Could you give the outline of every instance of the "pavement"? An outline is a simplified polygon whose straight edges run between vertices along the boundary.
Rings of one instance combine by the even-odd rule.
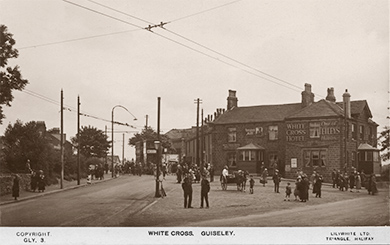
[[[0,197],[0,206],[17,202],[19,202],[36,198],[64,191],[85,187],[89,185],[92,185],[107,181],[112,179],[111,173],[107,173],[109,174],[104,174],[104,179],[100,180],[95,179],[89,184],[87,183],[87,179],[80,179],[80,185],[78,185],[77,180],[69,181],[64,180],[63,183],[63,188],[61,188],[60,183],[48,186],[45,187],[45,191],[43,192],[37,192],[29,191],[22,189],[20,190],[20,194],[18,200],[14,200],[14,198],[11,193]]]

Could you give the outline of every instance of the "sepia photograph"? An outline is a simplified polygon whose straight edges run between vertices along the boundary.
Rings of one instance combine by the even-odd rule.
[[[312,244],[390,244],[390,204],[389,179],[390,159],[389,0],[383,0],[27,0],[0,0],[0,191],[0,237],[8,245],[31,244]]]

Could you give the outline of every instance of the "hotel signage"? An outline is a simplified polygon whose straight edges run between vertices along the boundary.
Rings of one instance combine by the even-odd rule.
[[[301,142],[307,139],[332,140],[337,140],[340,133],[340,128],[337,121],[319,121],[321,122],[307,123],[290,123],[286,124],[286,141],[291,142]]]

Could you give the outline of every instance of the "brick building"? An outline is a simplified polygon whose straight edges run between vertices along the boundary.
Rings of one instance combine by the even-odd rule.
[[[221,171],[224,165],[228,165],[230,169],[242,169],[254,174],[260,174],[263,168],[267,167],[271,174],[276,168],[286,177],[294,177],[297,171],[302,170],[306,173],[311,173],[314,169],[324,175],[326,181],[330,181],[332,169],[349,171],[355,168],[366,172],[379,174],[380,166],[379,149],[376,149],[377,141],[377,125],[373,120],[367,101],[363,100],[355,101],[350,100],[351,95],[345,90],[342,102],[336,102],[333,88],[329,88],[327,98],[315,102],[310,84],[305,84],[305,88],[301,95],[301,103],[239,107],[235,91],[229,90],[229,95],[227,99],[227,110],[217,116],[209,125],[212,129],[211,138],[211,144],[210,161],[214,166],[217,172]]]

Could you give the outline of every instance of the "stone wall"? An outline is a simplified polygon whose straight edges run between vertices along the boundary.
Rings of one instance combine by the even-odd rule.
[[[1,196],[12,193],[13,177],[11,174],[0,174],[0,196]],[[17,175],[21,176],[20,177],[20,189],[29,190],[30,190],[30,184],[31,174],[22,173]]]

